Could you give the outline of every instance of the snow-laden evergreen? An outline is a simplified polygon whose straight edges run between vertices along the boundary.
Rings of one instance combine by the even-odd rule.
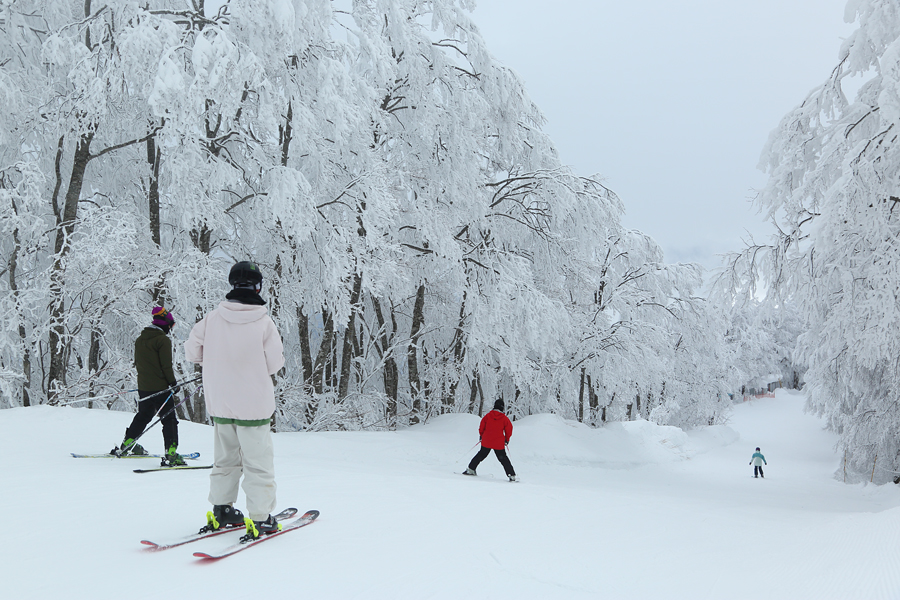
[[[221,3],[175,0],[86,2],[0,1],[0,90],[7,108],[0,117],[0,251],[4,267],[0,293],[0,389],[3,407],[86,400],[80,406],[130,408],[109,394],[133,388],[132,342],[154,304],[163,303],[176,314],[175,336],[184,340],[191,325],[224,297],[227,269],[234,260],[253,259],[267,276],[264,293],[286,345],[287,366],[278,376],[279,429],[390,428],[448,412],[478,412],[502,395],[515,416],[550,412],[592,424],[643,417],[664,424],[719,423],[727,409],[727,393],[744,384],[724,348],[726,316],[695,295],[702,281],[698,266],[666,264],[659,246],[645,235],[622,228],[623,202],[596,177],[578,176],[560,162],[552,142],[541,130],[543,118],[516,74],[494,62],[471,18],[469,0],[232,0]],[[186,418],[206,422],[203,398],[187,406]],[[176,342],[176,371],[185,378],[193,374]]]
[[[900,411],[898,404],[900,337],[900,244],[900,195],[896,176],[900,160],[897,128],[900,123],[900,6],[896,1],[854,0],[847,3],[846,18],[859,26],[842,44],[836,66],[826,81],[786,116],[771,135],[761,162],[771,177],[758,199],[773,221],[778,231],[769,245],[750,248],[732,260],[737,271],[764,282],[769,303],[797,306],[804,325],[793,360],[805,368],[811,406],[839,435],[848,470],[868,479],[874,461],[886,467],[875,474],[881,483],[900,476]],[[851,100],[845,90],[858,89]]]
[[[900,532],[900,490],[897,486],[845,485],[831,476],[841,458],[821,420],[802,411],[804,397],[781,390],[772,398],[737,405],[729,424],[685,431],[640,420],[594,428],[552,415],[534,415],[516,421],[509,453],[522,482],[510,484],[493,456],[480,465],[477,479],[459,474],[476,450],[478,418],[469,414],[448,414],[397,432],[282,432],[274,434],[279,508],[320,509],[318,522],[216,563],[198,564],[191,552],[218,550],[237,532],[158,553],[146,550],[140,539],[166,540],[195,532],[206,520],[209,471],[134,474],[135,463],[156,462],[148,459],[72,459],[69,451],[105,450],[131,418],[123,412],[45,406],[0,410],[0,454],[20,458],[25,447],[29,458],[0,462],[0,511],[15,518],[0,550],[5,598],[93,600],[183,598],[218,600],[225,598],[318,599],[457,599],[578,600],[583,599],[760,600],[892,600],[900,594],[896,538]],[[209,426],[181,423],[182,446],[210,458],[214,441]],[[753,479],[749,459],[758,445],[766,456],[765,479]],[[162,449],[159,431],[151,431],[145,444],[150,451]],[[235,505],[245,508],[243,492]]]

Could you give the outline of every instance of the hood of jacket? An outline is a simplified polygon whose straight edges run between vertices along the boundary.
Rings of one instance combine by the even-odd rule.
[[[243,324],[255,322],[267,315],[267,309],[265,306],[245,304],[229,301],[222,301],[219,305],[221,317],[227,322],[235,324]]]
[[[484,418],[488,419],[492,422],[498,422],[503,423],[507,418],[505,414],[501,411],[494,409],[486,414]]]
[[[138,339],[147,340],[161,336],[165,336],[168,334],[158,326],[153,325],[143,328],[140,334]]]

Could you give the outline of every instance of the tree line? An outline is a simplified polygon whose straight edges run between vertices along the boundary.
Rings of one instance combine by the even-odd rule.
[[[543,118],[516,74],[493,60],[471,18],[469,0],[231,0],[213,5],[203,0],[18,1],[0,4],[0,93],[7,109],[0,114],[0,249],[3,261],[0,306],[0,390],[5,407],[50,404],[129,409],[133,382],[132,343],[155,304],[166,305],[176,316],[174,335],[184,341],[192,324],[224,298],[230,264],[249,258],[264,269],[264,296],[285,342],[287,365],[276,377],[278,429],[394,428],[448,412],[483,412],[502,396],[514,417],[548,411],[591,424],[638,418],[682,426],[722,422],[734,391],[751,375],[741,361],[767,352],[754,324],[733,320],[734,302],[714,304],[698,296],[703,276],[698,265],[667,263],[653,239],[622,226],[623,202],[596,176],[579,176],[562,163],[542,127]],[[206,422],[202,393],[186,405],[185,418]],[[176,342],[176,369],[185,379],[194,375]]]

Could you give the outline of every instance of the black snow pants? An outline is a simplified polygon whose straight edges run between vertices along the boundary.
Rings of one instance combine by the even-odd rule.
[[[754,477],[760,476],[764,477],[763,470],[762,466],[754,466]]]
[[[178,441],[177,419],[176,411],[172,410],[176,404],[173,396],[166,392],[147,399],[142,399],[157,393],[157,392],[138,390],[140,400],[138,406],[138,410],[131,424],[125,431],[125,439],[136,438],[143,433],[144,429],[157,414],[170,413],[162,419],[162,431],[165,451],[173,445],[177,447]]]
[[[507,455],[505,449],[494,449],[494,453],[503,467],[507,476],[515,476],[515,472]],[[473,470],[476,470],[479,464],[487,457],[491,450],[490,448],[482,446],[478,452],[469,463],[468,468]]]

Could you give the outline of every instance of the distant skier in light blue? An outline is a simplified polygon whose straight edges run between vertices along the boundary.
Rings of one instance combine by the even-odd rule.
[[[754,478],[763,477],[764,479],[763,467],[762,469],[763,464],[767,464],[764,455],[760,452],[760,448],[758,446],[755,452],[752,456],[749,464],[754,465]]]

